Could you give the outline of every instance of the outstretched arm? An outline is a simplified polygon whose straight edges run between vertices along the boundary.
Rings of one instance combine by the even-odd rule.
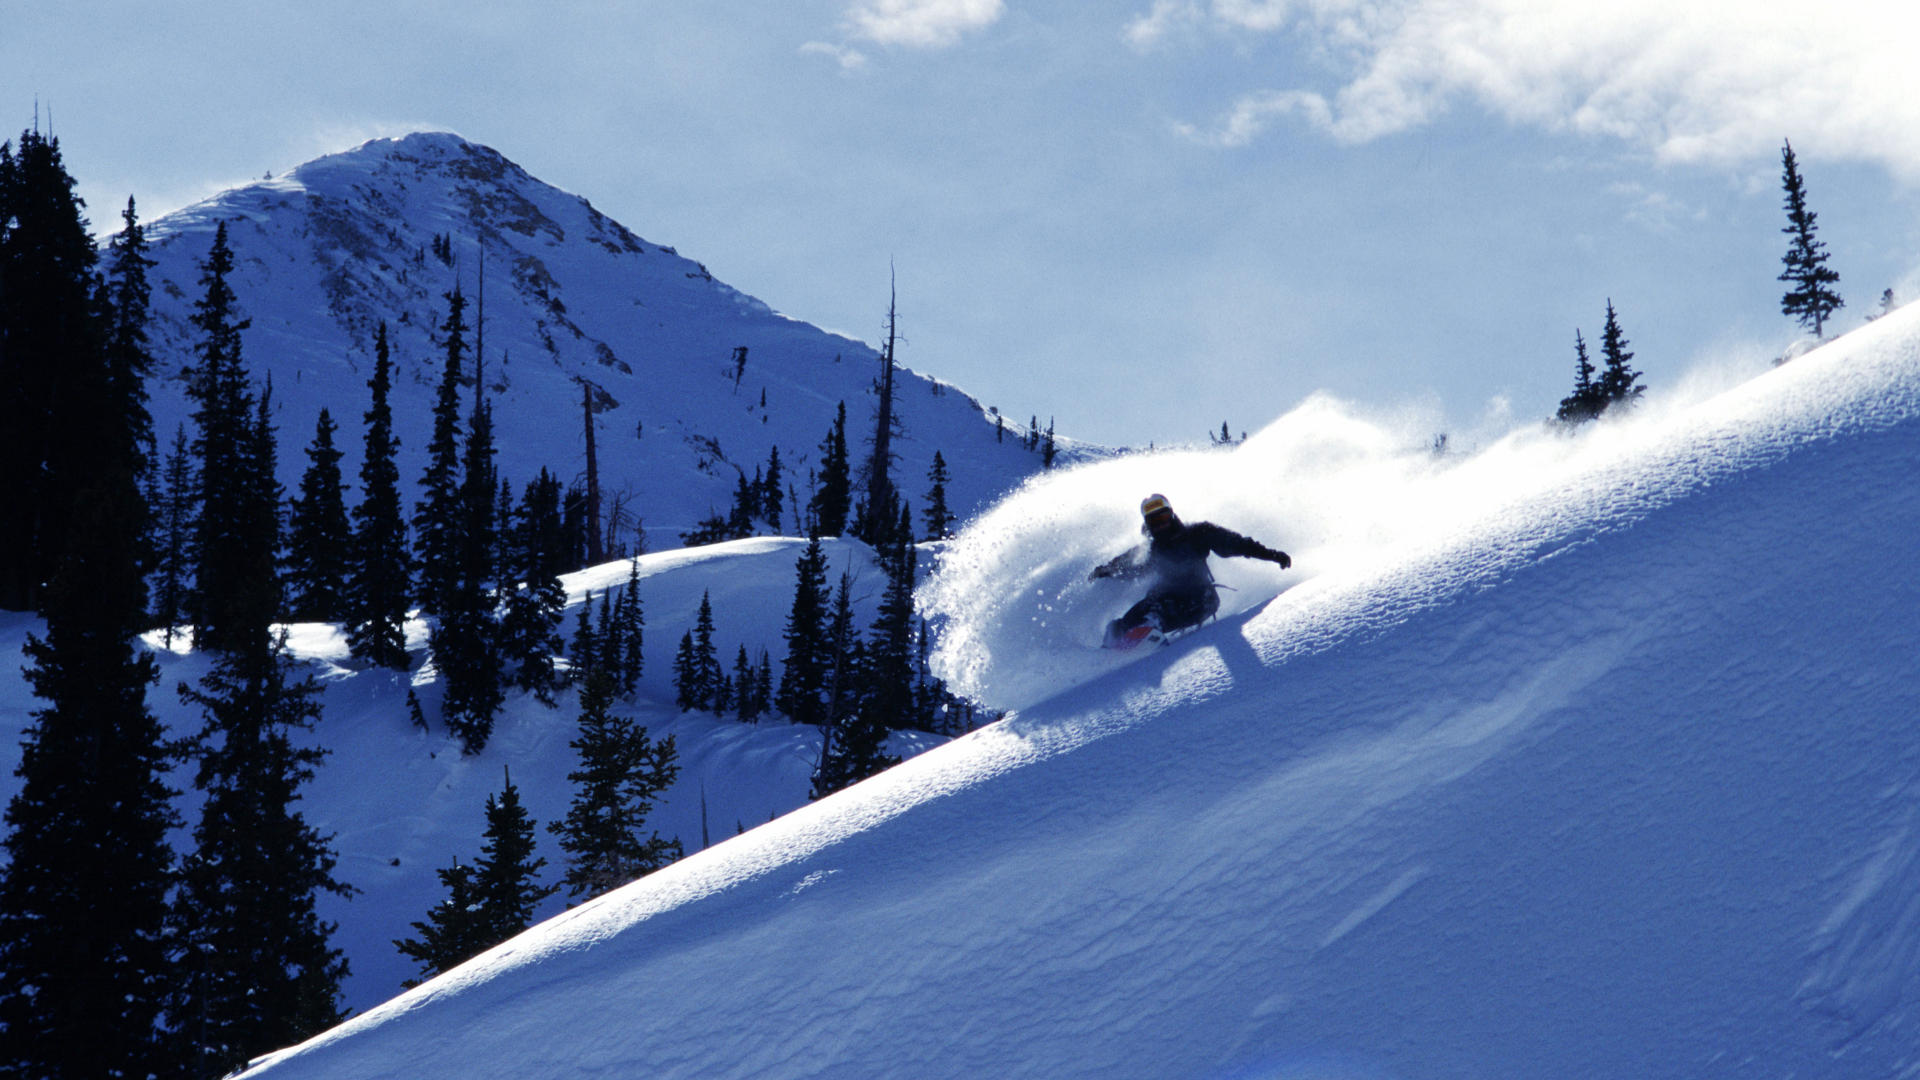
[[[1209,527],[1205,535],[1210,552],[1225,557],[1248,557],[1276,563],[1284,569],[1291,567],[1291,558],[1284,552],[1266,546],[1246,536],[1210,523],[1206,523]]]

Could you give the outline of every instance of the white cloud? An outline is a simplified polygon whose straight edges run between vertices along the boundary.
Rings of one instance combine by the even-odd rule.
[[[1196,0],[1155,0],[1151,11],[1129,22],[1123,31],[1123,38],[1137,50],[1144,51],[1162,42],[1176,27],[1195,24],[1204,20],[1205,14]]]
[[[967,33],[983,29],[997,21],[1004,12],[1004,0],[857,0],[846,12],[846,23],[852,35],[883,45],[899,45],[938,49],[952,45]]]
[[[843,71],[851,71],[864,67],[868,58],[858,50],[848,46],[816,41],[803,43],[799,51],[803,54],[824,55],[834,60]]]
[[[1920,102],[1911,52],[1920,32],[1920,10],[1882,0],[1830,0],[1814,6],[1789,0],[1380,0],[1210,0],[1160,0],[1127,27],[1128,40],[1141,47],[1156,43],[1184,19],[1229,34],[1266,34],[1292,28],[1304,32],[1313,48],[1345,68],[1344,85],[1325,97],[1290,88],[1250,95],[1237,103],[1209,140],[1228,146],[1247,141],[1281,114],[1298,113],[1342,142],[1362,142],[1421,126],[1460,102],[1471,102],[1520,125],[1628,140],[1674,162],[1728,164],[1776,153],[1784,136],[1814,156],[1879,161],[1910,182],[1920,182]]]

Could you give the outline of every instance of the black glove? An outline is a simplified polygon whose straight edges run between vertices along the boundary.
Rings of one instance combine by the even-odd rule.
[[[1096,567],[1088,574],[1088,580],[1097,580],[1109,576],[1110,571],[1105,565]]]
[[[1291,558],[1284,552],[1275,551],[1269,558],[1269,561],[1275,562],[1284,569],[1289,569],[1292,564]]]

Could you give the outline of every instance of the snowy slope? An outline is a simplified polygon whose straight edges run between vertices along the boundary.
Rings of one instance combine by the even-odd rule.
[[[189,322],[216,222],[227,221],[236,263],[233,285],[251,327],[243,336],[244,355],[256,376],[273,380],[283,482],[295,486],[320,407],[332,410],[350,486],[356,481],[375,327],[388,323],[396,366],[395,407],[406,483],[419,477],[444,355],[435,338],[456,283],[469,300],[468,326],[484,311],[485,379],[493,395],[500,467],[518,489],[543,466],[569,481],[584,471],[583,385],[593,392],[604,489],[645,521],[653,549],[678,546],[678,535],[712,510],[727,511],[740,473],[752,477],[776,445],[795,492],[807,496],[807,472],[842,400],[855,454],[871,427],[878,354],[865,344],[788,317],[716,280],[697,262],[641,238],[576,196],[543,184],[497,152],[448,133],[418,133],[314,160],[281,177],[249,184],[153,221],[155,348],[163,364],[154,389],[155,426],[163,443],[190,414],[180,373],[199,338]],[[903,371],[897,393],[903,426],[896,483],[918,506],[936,449],[954,469],[948,497],[956,513],[968,515],[1041,465],[1014,437],[1000,441],[981,403],[931,377]],[[887,280],[877,268],[873,282],[847,284],[873,293],[874,333],[885,326]],[[901,302],[908,334],[913,303],[910,270]],[[451,263],[434,254],[436,237],[450,240]],[[736,380],[733,356],[746,346],[747,364]]]
[[[1300,466],[1300,481],[1213,501],[1208,476],[1134,458],[1064,475],[1022,492],[954,546],[931,596],[946,612],[951,670],[983,693],[1026,705],[1012,717],[563,916],[263,1066],[259,1076],[336,1078],[570,1075],[1187,1077],[1920,1076],[1920,586],[1910,566],[1920,519],[1920,310],[1908,310],[1702,404],[1550,443],[1524,435],[1467,461],[1416,466],[1356,453],[1353,433],[1306,410],[1235,452]],[[1294,549],[1300,568],[1275,580],[1241,574],[1234,615],[1132,664],[1050,657],[1119,602],[1074,583],[1094,550],[1127,542],[1125,513],[1078,509],[1152,482],[1192,516],[1219,516]],[[1298,487],[1320,488],[1352,517],[1294,516]],[[1011,556],[1052,536],[1078,538],[1035,568]]]

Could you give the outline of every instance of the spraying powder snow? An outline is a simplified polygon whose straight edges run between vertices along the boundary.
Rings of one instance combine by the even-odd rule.
[[[1378,580],[1397,563],[1411,570],[1467,529],[1485,529],[1596,463],[1615,460],[1624,446],[1651,438],[1673,412],[1717,393],[1764,363],[1751,351],[1735,363],[1707,363],[1658,400],[1643,402],[1633,413],[1569,432],[1538,422],[1518,423],[1496,414],[1490,431],[1436,446],[1436,419],[1423,413],[1376,417],[1326,395],[1315,395],[1259,432],[1230,446],[1135,453],[1036,477],[972,522],[943,551],[919,598],[938,631],[930,663],[950,688],[991,708],[1020,709],[1146,655],[1147,650],[1119,654],[1098,648],[1105,625],[1145,593],[1144,581],[1088,581],[1089,569],[1143,541],[1137,506],[1149,493],[1164,493],[1185,521],[1209,520],[1290,553],[1292,570],[1249,559],[1211,559],[1222,600],[1218,618],[1224,623],[1273,603],[1300,604],[1343,583]]]

